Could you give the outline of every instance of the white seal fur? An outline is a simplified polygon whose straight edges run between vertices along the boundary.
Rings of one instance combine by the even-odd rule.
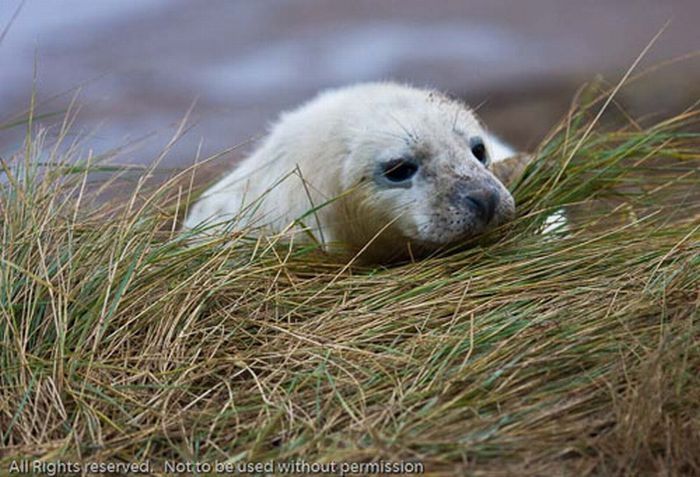
[[[205,192],[191,210],[184,224],[185,229],[200,228],[206,232],[238,230],[268,234],[287,232],[298,240],[307,240],[312,236],[327,249],[341,249],[354,254],[360,252],[372,261],[385,261],[428,252],[481,234],[509,220],[514,215],[514,202],[510,193],[489,169],[490,164],[513,155],[514,151],[485,130],[472,111],[460,102],[437,92],[393,83],[368,83],[327,91],[297,109],[282,115],[256,150],[225,177]]]

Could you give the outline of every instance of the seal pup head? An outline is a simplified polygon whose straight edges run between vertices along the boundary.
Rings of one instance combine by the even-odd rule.
[[[345,201],[345,217],[353,220],[345,227],[352,235],[350,242],[376,240],[369,253],[376,256],[389,253],[399,256],[404,255],[408,245],[420,254],[478,236],[508,221],[513,217],[515,209],[512,195],[489,169],[493,161],[491,139],[472,112],[462,103],[435,92],[387,84],[365,98],[359,97],[353,112],[345,119],[356,124],[347,138],[348,152],[344,165],[344,189],[352,189],[353,198]]]

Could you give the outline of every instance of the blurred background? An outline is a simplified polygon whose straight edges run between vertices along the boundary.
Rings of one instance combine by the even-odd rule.
[[[204,155],[259,137],[278,113],[311,97],[320,89],[373,80],[395,80],[445,90],[477,107],[487,126],[518,147],[530,151],[565,114],[578,87],[600,74],[614,84],[668,20],[669,26],[640,65],[639,69],[700,51],[700,0],[461,0],[98,0],[0,0],[0,31],[16,17],[0,45],[0,125],[9,123],[27,109],[35,77],[39,113],[62,112],[80,86],[77,132],[88,135],[84,145],[100,152],[146,137],[124,160],[147,163],[164,144],[192,104],[191,129],[168,157],[164,166],[190,165],[200,144]],[[700,60],[691,58],[662,69],[622,92],[618,102],[634,116],[675,113],[700,98]],[[23,128],[0,130],[0,155],[13,151],[21,141]],[[229,163],[250,148],[249,144],[226,157]],[[59,116],[42,119],[44,125],[61,120]]]

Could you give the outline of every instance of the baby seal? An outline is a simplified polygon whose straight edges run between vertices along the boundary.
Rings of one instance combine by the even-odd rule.
[[[423,254],[478,236],[511,219],[514,214],[514,199],[506,188],[490,170],[491,164],[515,153],[486,131],[472,111],[463,104],[438,92],[391,83],[368,83],[327,91],[293,111],[283,114],[256,150],[229,174],[205,192],[192,209],[184,224],[186,229],[217,230],[244,230],[256,233],[289,233],[296,240],[317,240],[328,250],[342,250],[375,262],[385,262]]]

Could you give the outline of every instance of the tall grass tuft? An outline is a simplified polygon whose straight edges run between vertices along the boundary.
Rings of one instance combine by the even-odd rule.
[[[274,461],[342,462],[421,461],[427,472],[536,475],[579,472],[585,474],[639,473],[700,474],[700,139],[697,108],[645,127],[632,121],[612,128],[592,123],[601,103],[593,98],[580,106],[553,132],[512,186],[519,217],[488,242],[463,250],[389,268],[349,264],[309,247],[288,245],[274,238],[249,238],[242,234],[189,243],[177,224],[198,189],[190,187],[194,167],[156,186],[147,185],[155,170],[122,170],[68,142],[65,127],[53,138],[30,129],[24,146],[0,163],[0,469],[17,459],[126,462],[150,461],[157,473],[166,460],[237,463]],[[548,216],[563,208],[569,223],[542,234]],[[107,186],[124,188],[125,178],[132,192],[107,201],[98,199]]]

